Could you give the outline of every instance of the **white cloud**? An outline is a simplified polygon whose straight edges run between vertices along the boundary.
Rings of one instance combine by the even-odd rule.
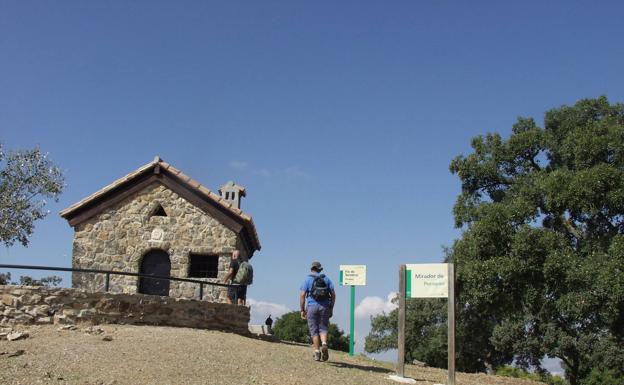
[[[299,178],[310,179],[311,175],[307,173],[302,170],[297,166],[292,166],[285,169],[284,172],[286,175],[292,178]]]
[[[392,299],[396,296],[397,292],[390,292],[385,300],[383,298],[375,296],[368,296],[363,299],[357,306],[355,310],[355,314],[356,318],[368,318],[383,313],[388,313],[397,308],[398,307],[396,304],[392,303]]]
[[[230,168],[240,172],[244,171],[249,173],[253,175],[264,177],[269,177],[273,174],[271,171],[265,168],[254,168],[250,167],[249,163],[244,161],[238,160],[232,160],[227,164]]]
[[[236,170],[243,170],[247,168],[248,167],[248,163],[243,161],[237,160],[233,160],[228,163],[229,167]]]
[[[276,169],[272,170],[264,167],[258,168],[245,161],[239,160],[231,160],[227,163],[230,168],[239,172],[244,172],[253,175],[267,178],[275,176],[275,177],[295,179],[311,179],[311,175],[301,169],[297,166],[292,166],[281,169]]]
[[[259,325],[257,324],[263,325],[267,317],[271,315],[273,320],[291,311],[288,307],[282,304],[278,304],[274,303],[256,300],[252,298],[247,298],[247,303],[250,307],[251,316],[250,324]]]
[[[254,169],[252,172],[252,174],[264,177],[269,177],[273,174],[267,169],[264,168],[260,169]]]

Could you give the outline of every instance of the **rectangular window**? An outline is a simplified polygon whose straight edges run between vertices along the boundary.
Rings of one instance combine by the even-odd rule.
[[[217,278],[218,274],[218,261],[219,257],[216,255],[194,254],[190,254],[189,259],[190,261],[188,277],[191,278]]]

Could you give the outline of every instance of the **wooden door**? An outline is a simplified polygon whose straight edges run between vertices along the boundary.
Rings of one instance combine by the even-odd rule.
[[[141,274],[161,276],[170,276],[171,265],[168,253],[162,250],[151,250],[143,258],[139,271]],[[156,279],[144,277],[140,277],[139,282],[139,293],[152,295],[167,296],[169,295],[169,291],[170,281],[166,279]]]

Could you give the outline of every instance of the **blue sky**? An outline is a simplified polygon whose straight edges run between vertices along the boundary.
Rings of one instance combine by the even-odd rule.
[[[336,279],[339,264],[367,264],[369,273],[368,286],[358,289],[358,302],[367,296],[383,299],[396,288],[397,268],[402,263],[438,262],[459,232],[453,228],[452,207],[460,188],[458,178],[447,171],[452,157],[469,152],[471,137],[493,131],[507,135],[517,116],[533,116],[541,123],[544,111],[586,97],[605,95],[613,102],[624,102],[623,3],[616,1],[593,2],[561,1],[543,2],[351,1],[176,2],[166,1],[98,2],[0,1],[0,139],[8,150],[39,146],[66,171],[67,187],[58,204],[49,204],[51,214],[38,224],[29,247],[0,248],[0,262],[70,266],[72,230],[57,212],[151,160],[156,154],[213,190],[229,179],[248,187],[243,209],[254,217],[263,247],[253,260],[257,278],[249,294],[254,299],[297,309],[297,289],[312,260],[321,260],[330,276]],[[347,288],[340,288],[336,320],[345,330],[348,324]],[[365,331],[367,319],[357,321]]]

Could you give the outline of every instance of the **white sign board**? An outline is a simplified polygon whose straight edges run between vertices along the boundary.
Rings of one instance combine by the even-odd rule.
[[[456,385],[455,378],[455,357],[456,353],[455,344],[455,308],[456,304],[455,297],[455,265],[451,264],[415,264],[401,265],[399,271],[399,298],[398,321],[397,377],[403,380],[405,372],[405,335],[406,313],[406,297],[419,298],[448,298],[448,316],[447,320],[448,324],[447,344],[448,348],[448,385]]]
[[[340,265],[340,284],[343,286],[353,286],[366,285],[366,265]]]
[[[417,298],[447,298],[449,285],[448,276],[448,264],[406,264],[406,297]]]

